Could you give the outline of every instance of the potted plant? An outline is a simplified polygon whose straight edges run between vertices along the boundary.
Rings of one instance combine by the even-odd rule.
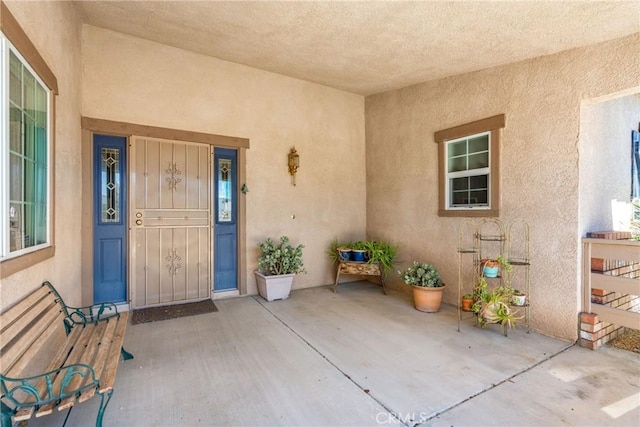
[[[477,283],[474,287],[473,294],[474,303],[471,310],[477,315],[477,321],[480,326],[484,327],[488,324],[500,324],[504,329],[509,328],[515,328],[516,322],[522,318],[517,316],[510,308],[513,296],[513,290],[510,285],[510,280],[509,276],[513,269],[510,263],[504,257],[500,256],[496,259],[500,266],[506,274],[503,275],[503,283],[490,289],[483,271]]]
[[[521,290],[517,289],[515,289],[512,294],[513,304],[517,306],[524,306],[526,303],[526,296]]]
[[[472,307],[474,302],[472,293],[467,293],[462,296],[461,303],[461,309],[464,311],[472,311]]]
[[[366,260],[366,252],[367,254],[366,242],[362,241],[358,241],[353,244],[351,250],[351,256],[353,260],[353,261],[360,262],[365,262]]]
[[[497,277],[499,272],[500,264],[497,260],[486,259],[481,261],[482,273],[485,277],[493,278]]]
[[[352,248],[351,250],[352,242],[340,242],[335,238],[331,243],[327,252],[335,265],[339,262],[348,261],[352,260],[351,259]]]
[[[261,254],[258,259],[258,269],[255,273],[259,294],[268,301],[272,301],[280,299],[285,299],[289,296],[294,276],[298,273],[305,272],[303,267],[302,250],[305,246],[301,244],[294,248],[289,243],[289,238],[286,236],[282,236],[277,244],[271,238],[267,238],[264,242],[258,243]]]
[[[364,242],[363,246],[366,251],[366,258],[370,264],[379,264],[381,273],[385,278],[389,271],[393,270],[395,263],[395,258],[398,250],[397,246],[389,242],[372,240]]]
[[[443,284],[439,273],[435,267],[427,263],[421,263],[414,261],[412,266],[408,267],[405,271],[398,271],[398,273],[403,279],[406,284],[411,285],[413,289],[414,305],[417,310],[425,312],[436,312],[440,310],[442,294],[446,284]]]

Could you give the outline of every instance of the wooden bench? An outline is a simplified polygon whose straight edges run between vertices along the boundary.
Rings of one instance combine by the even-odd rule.
[[[88,307],[68,307],[50,282],[44,282],[42,286],[0,315],[0,395],[2,414],[2,427],[10,427],[12,423],[28,420],[34,415],[38,417],[50,414],[56,408],[60,411],[86,401],[97,394],[101,400],[96,420],[96,426],[101,426],[103,415],[112,395],[120,354],[126,359],[134,358],[122,346],[128,318],[128,312],[119,313],[113,303],[104,303]]]

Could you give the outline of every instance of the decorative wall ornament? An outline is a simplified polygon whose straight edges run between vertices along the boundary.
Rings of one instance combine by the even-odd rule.
[[[170,190],[175,190],[178,183],[179,183],[183,180],[177,176],[181,175],[181,171],[177,169],[177,162],[169,162],[169,168],[164,172],[170,176],[165,177],[167,182],[168,182]]]
[[[292,182],[295,187],[296,182],[295,180],[297,171],[299,167],[299,155],[294,147],[292,147],[288,155],[288,171],[292,178]]]
[[[164,259],[169,263],[165,266],[168,270],[170,278],[177,274],[177,270],[182,267],[181,263],[180,265],[181,257],[177,255],[177,251],[174,247],[174,249],[168,249],[168,256]]]

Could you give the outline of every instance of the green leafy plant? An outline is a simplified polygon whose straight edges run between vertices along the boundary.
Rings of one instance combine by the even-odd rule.
[[[398,275],[400,275],[406,284],[415,286],[428,287],[441,287],[443,286],[441,278],[439,273],[435,267],[427,263],[421,263],[414,261],[412,266],[408,267],[405,271],[398,271]]]
[[[383,276],[387,276],[388,272],[393,270],[395,263],[395,258],[397,254],[398,247],[390,242],[380,241],[365,241],[363,246],[367,253],[368,259],[368,263],[373,264],[379,264]]]
[[[513,270],[512,265],[501,255],[496,259],[502,270],[502,284],[490,289],[487,281],[482,272],[473,290],[473,295],[474,303],[472,307],[472,311],[477,314],[477,321],[480,326],[484,327],[488,324],[500,324],[504,328],[515,328],[516,324],[523,317],[518,317],[511,309],[510,305],[512,301],[514,292],[510,284],[510,275]],[[484,271],[481,267],[480,271]]]
[[[361,250],[366,252],[367,262],[371,264],[379,264],[383,275],[386,276],[388,272],[393,270],[398,249],[399,247],[390,242],[375,240],[362,240],[355,242],[341,242],[335,239],[330,243],[326,253],[331,259],[334,264],[339,262],[338,248],[348,248],[356,250]]]
[[[504,272],[509,273],[509,274],[513,272],[513,266],[501,255],[497,256],[497,261]],[[507,274],[506,276],[505,276],[508,281],[509,277]]]
[[[488,324],[499,324],[503,326],[503,328],[515,328],[516,322],[523,317],[516,317],[515,313],[511,310],[510,305],[511,300],[503,290],[498,287],[487,293],[486,297],[482,302],[477,312],[478,314],[478,322],[480,326],[484,327]]]
[[[330,244],[326,252],[334,264],[338,263],[339,259],[338,248],[352,248],[354,242],[341,242],[334,238]]]
[[[354,250],[361,250],[366,251],[367,249],[367,243],[368,242],[360,240],[362,241],[358,241],[352,244],[351,248]]]
[[[303,267],[302,250],[305,246],[301,244],[294,248],[289,243],[289,238],[286,236],[281,236],[278,244],[268,237],[264,242],[258,243],[261,253],[258,259],[258,267],[260,272],[265,275],[271,275],[294,274],[306,272]]]

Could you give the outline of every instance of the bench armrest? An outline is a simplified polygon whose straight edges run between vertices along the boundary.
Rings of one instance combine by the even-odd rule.
[[[67,319],[74,325],[93,323],[97,322],[100,320],[119,315],[117,307],[114,303],[106,302],[84,307],[76,307],[66,306],[67,312]]]
[[[78,395],[85,390],[99,386],[99,382],[96,378],[94,370],[86,364],[73,364],[42,374],[24,378],[12,378],[0,374],[0,390],[2,397],[13,403],[16,407],[37,407],[66,398],[70,396]],[[80,386],[69,387],[77,375],[84,379],[76,382]]]
[[[89,323],[94,323],[106,318],[119,315],[118,314],[117,306],[113,303],[107,302],[84,307],[73,307],[66,305],[61,296],[55,288],[49,281],[45,281],[41,286],[46,286],[55,294],[57,302],[59,302],[66,316],[65,323],[67,329],[67,333],[76,325],[81,325]]]

